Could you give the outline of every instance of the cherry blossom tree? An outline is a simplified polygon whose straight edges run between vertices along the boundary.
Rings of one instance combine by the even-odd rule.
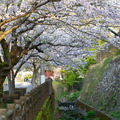
[[[14,94],[15,92],[15,79],[18,73],[25,63],[26,65],[28,61],[33,55],[32,53],[30,54],[29,54],[23,57],[17,64],[18,65],[16,65],[12,68],[11,68],[9,73],[7,77],[8,79],[9,90],[9,94]]]
[[[2,96],[3,92],[3,83],[6,77],[9,73],[12,68],[16,65],[23,56],[28,54],[28,51],[34,49],[35,47],[30,44],[39,37],[44,31],[44,29],[43,29],[36,33],[36,31],[33,31],[32,34],[34,36],[33,40],[30,35],[31,33],[29,32],[31,32],[30,30],[34,28],[37,24],[41,24],[44,20],[42,20],[38,21],[40,19],[42,18],[43,19],[42,15],[39,13],[38,14],[36,8],[37,10],[40,6],[41,7],[50,2],[54,2],[52,1],[46,0],[45,2],[39,1],[17,1],[0,1],[1,2],[0,4],[3,9],[1,9],[1,15],[2,19],[0,25],[1,29],[0,34],[1,52],[1,56],[0,63],[1,61],[0,68],[1,68],[0,71],[0,97]],[[23,34],[26,32],[26,35],[28,30],[29,31],[27,39]],[[38,18],[33,17],[35,13]],[[36,20],[38,23],[35,23]],[[34,20],[31,19],[33,18]],[[29,21],[28,19],[29,17]],[[33,25],[32,23],[33,21]]]
[[[86,55],[93,56],[94,51],[90,50],[94,47],[95,51],[102,49],[98,42],[102,40],[105,42],[105,46],[111,44],[119,48],[120,48],[120,44],[119,37],[114,37],[113,35],[109,35],[109,30],[105,27],[119,27],[120,22],[119,20],[120,16],[119,0],[101,0],[103,1],[97,0],[57,0],[44,0],[46,1],[40,0],[0,0],[0,8],[1,6],[0,13],[1,18],[0,27],[1,28],[0,35],[1,50],[0,69],[0,97],[2,96],[2,92],[3,84],[5,78],[13,67],[21,60],[23,56],[29,54],[33,50],[38,54],[41,59],[45,59],[44,56],[48,56],[47,60],[52,61],[51,64],[62,65],[70,65],[76,67],[82,63],[78,60]]]

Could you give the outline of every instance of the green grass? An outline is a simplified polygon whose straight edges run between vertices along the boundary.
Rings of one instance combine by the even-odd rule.
[[[110,58],[107,58],[104,62],[103,66],[105,66],[109,63],[111,62],[109,61],[113,61],[112,60],[111,56]]]
[[[91,110],[92,111],[86,112],[88,113],[84,116],[86,120],[93,119],[96,115],[95,111]]]
[[[92,104],[96,106],[98,106],[93,103],[95,102],[90,100],[92,95],[93,97],[95,93],[95,89],[97,85],[101,80],[105,72],[108,67],[110,62],[112,59],[113,58],[107,58],[107,59],[99,64],[98,64],[93,67],[91,67],[91,68],[88,72],[87,77],[85,78],[83,86],[80,97],[79,98],[84,102],[86,102],[86,99],[88,104]],[[101,95],[97,95],[99,96],[98,102],[99,100],[99,103],[102,102],[100,101],[102,96]]]
[[[120,120],[120,112],[114,111],[116,112],[112,112],[111,115],[112,117],[118,120]]]
[[[96,112],[92,110],[88,112],[87,113],[84,117],[85,120],[99,120],[101,119],[96,117]]]

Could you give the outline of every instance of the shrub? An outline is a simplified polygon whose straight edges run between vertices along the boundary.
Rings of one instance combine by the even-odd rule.
[[[70,89],[75,90],[80,90],[80,89],[82,86],[81,87],[83,79],[79,78],[80,74],[80,69],[76,69],[70,68],[67,70],[61,71],[64,72],[65,75],[63,79],[64,83],[68,89],[68,90],[72,90]],[[76,83],[77,85],[78,86],[79,84],[79,87],[77,87],[76,88]]]
[[[115,56],[120,55],[120,49],[116,51],[118,52],[115,53]]]
[[[87,58],[87,64],[85,66],[86,69],[88,69],[90,65],[98,63],[96,61],[96,60],[91,57],[87,57],[86,60]]]
[[[112,112],[111,116],[117,119],[118,120],[120,120],[120,112],[114,111],[116,112]]]
[[[69,95],[68,100],[71,101],[75,101],[79,96],[81,91],[76,91],[78,92],[72,93],[73,94]]]
[[[81,71],[84,75],[87,74],[87,73],[89,66],[97,63],[96,60],[91,57],[88,57],[87,55],[86,60],[87,64],[83,67],[84,66],[79,66],[81,70]]]
[[[86,113],[88,114],[85,115],[85,119],[88,120],[89,119],[93,119],[96,115],[95,111],[92,110]]]

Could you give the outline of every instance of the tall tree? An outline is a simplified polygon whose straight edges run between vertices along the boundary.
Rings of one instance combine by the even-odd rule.
[[[87,54],[89,56],[93,56],[93,51],[92,53],[91,48],[102,49],[99,45],[100,40],[104,41],[107,45],[111,44],[119,48],[120,46],[119,37],[114,38],[114,36],[110,35],[108,36],[109,32],[105,27],[118,27],[120,23],[119,18],[120,9],[118,4],[114,1],[106,0],[98,1],[100,0],[60,0],[44,0],[46,1],[40,0],[0,0],[0,15],[2,20],[0,23],[1,30],[0,33],[1,52],[0,67],[0,96],[2,96],[2,92],[3,84],[5,78],[13,67],[20,61],[24,55],[26,55],[33,50],[38,53],[40,57],[44,58],[44,55],[48,55],[50,60],[54,61],[58,65],[70,65],[76,67],[80,63],[76,61]]]

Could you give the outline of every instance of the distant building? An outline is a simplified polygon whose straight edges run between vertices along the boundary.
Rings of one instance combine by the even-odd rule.
[[[54,72],[53,70],[45,70],[45,78],[47,79],[48,78],[52,78],[53,80]]]

